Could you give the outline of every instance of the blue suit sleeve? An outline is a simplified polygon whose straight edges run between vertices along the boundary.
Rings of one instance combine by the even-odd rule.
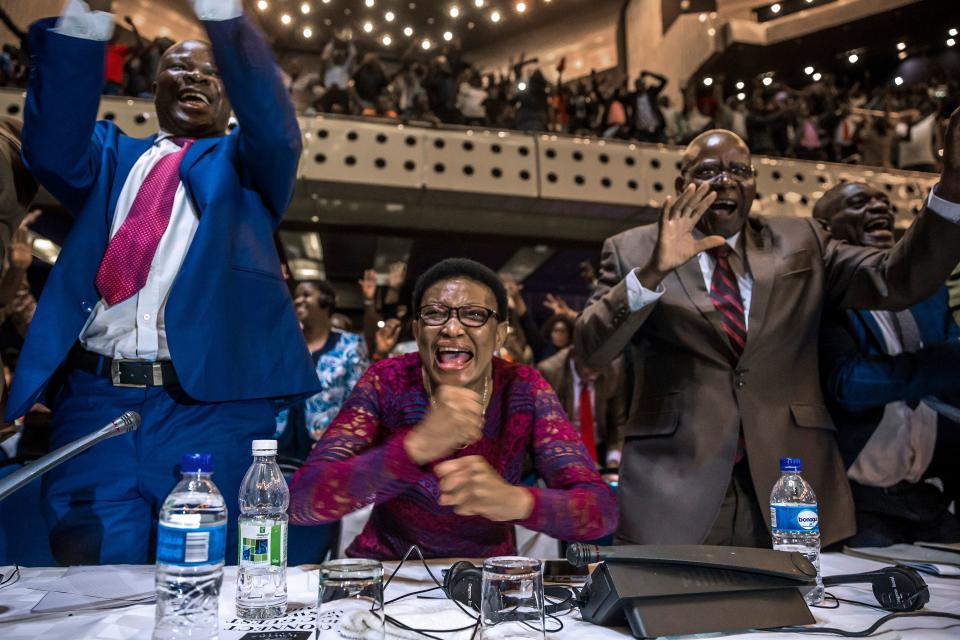
[[[73,37],[53,32],[57,20],[50,18],[33,23],[29,34],[32,57],[24,116],[22,155],[25,163],[38,181],[72,213],[79,211],[89,195],[100,169],[103,139],[108,128],[105,123],[98,127],[96,120],[103,82],[105,42]]]
[[[216,62],[234,111],[239,122],[239,150],[244,180],[258,192],[278,225],[292,198],[296,180],[296,173],[302,146],[301,134],[293,105],[284,87],[270,48],[261,35],[244,15],[234,19],[221,21],[208,21],[204,23],[212,45]]]
[[[955,397],[960,391],[960,377],[955,375],[956,364],[960,359],[960,341],[955,340],[928,345],[918,351],[891,355],[872,352],[858,343],[852,323],[852,312],[847,312],[851,314],[841,320],[828,320],[821,331],[820,354],[822,383],[826,396],[844,409],[852,412],[881,407],[895,401],[918,402],[929,395]]]

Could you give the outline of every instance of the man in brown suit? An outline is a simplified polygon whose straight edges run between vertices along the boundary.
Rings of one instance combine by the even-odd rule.
[[[626,387],[622,361],[618,359],[599,369],[588,367],[570,346],[539,362],[537,368],[553,388],[570,420],[581,433],[591,455],[600,467],[615,468],[619,466],[623,439],[623,428],[627,418],[626,403]],[[593,422],[591,433],[584,433],[585,421]],[[586,412],[582,402],[586,394],[591,398]]]
[[[633,229],[605,240],[598,289],[576,324],[575,346],[591,366],[601,366],[632,346],[636,377],[620,470],[620,542],[645,544],[700,543],[758,546],[769,545],[768,495],[779,474],[780,456],[801,456],[805,475],[818,495],[822,542],[825,546],[851,536],[856,531],[850,491],[835,440],[835,428],[822,397],[818,374],[818,333],[823,306],[899,310],[932,295],[960,259],[960,197],[960,111],[952,116],[948,130],[944,171],[925,208],[896,247],[889,251],[850,245],[836,239],[811,219],[748,217],[757,184],[748,146],[732,132],[713,130],[700,135],[687,147],[676,182],[677,196],[667,196],[657,224]]]

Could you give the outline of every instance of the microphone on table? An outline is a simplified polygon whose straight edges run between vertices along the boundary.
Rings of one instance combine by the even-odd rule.
[[[99,429],[39,458],[0,480],[0,501],[29,482],[69,459],[104,440],[136,430],[140,424],[141,419],[139,414],[134,411],[127,411],[117,418]]]

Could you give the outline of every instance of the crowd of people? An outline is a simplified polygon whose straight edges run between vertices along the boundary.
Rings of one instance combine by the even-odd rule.
[[[569,542],[616,538],[623,543],[771,546],[766,497],[779,475],[780,456],[799,456],[818,496],[822,542],[878,546],[919,540],[959,542],[957,453],[960,416],[960,328],[954,315],[960,307],[960,109],[947,120],[939,182],[909,230],[897,241],[889,198],[873,184],[841,182],[817,200],[810,218],[752,217],[757,182],[750,143],[729,128],[707,129],[691,139],[680,162],[675,192],[663,199],[658,223],[630,229],[604,241],[597,269],[584,268],[591,296],[582,310],[547,295],[548,319],[539,325],[521,283],[472,260],[448,257],[409,280],[404,263],[390,265],[384,287],[372,269],[358,275],[364,310],[360,319],[338,312],[336,290],[326,281],[285,279],[273,235],[293,197],[302,142],[292,101],[260,33],[229,3],[199,3],[210,42],[182,41],[156,58],[156,105],[161,134],[145,141],[127,138],[109,121],[96,122],[102,61],[113,41],[88,37],[90,26],[34,29],[29,45],[44,68],[31,76],[22,132],[15,121],[0,129],[4,176],[0,244],[6,263],[0,282],[0,299],[15,325],[31,325],[5,398],[8,423],[42,411],[52,422],[49,447],[61,446],[130,409],[141,413],[140,429],[89,448],[44,476],[40,502],[54,559],[65,564],[151,562],[151,533],[182,453],[201,450],[215,455],[217,484],[228,501],[228,544],[236,542],[237,494],[252,440],[275,437],[291,479],[291,523],[325,525],[372,504],[372,517],[347,554],[395,559],[416,543],[427,556],[483,556],[515,552],[514,524]],[[29,207],[39,182],[76,217],[37,305],[26,290]],[[663,123],[654,108],[666,79],[647,73],[637,82],[634,121],[651,140]],[[329,77],[355,80],[350,45],[331,47]],[[231,102],[240,126],[225,136]],[[331,105],[352,101],[350,83]],[[373,106],[379,94],[363,91],[356,97]],[[359,66],[376,76],[376,61],[367,57]],[[617,494],[603,475],[619,472]],[[102,19],[74,6],[80,20]]]
[[[608,138],[684,145],[704,131],[717,128],[732,130],[749,143],[755,154],[852,163],[909,170],[936,171],[946,118],[958,105],[958,82],[932,61],[928,80],[913,83],[873,82],[868,73],[861,82],[824,73],[795,88],[766,76],[731,85],[722,74],[705,84],[692,77],[680,91],[683,99],[677,105],[665,92],[670,79],[645,69],[631,82],[610,71],[564,82],[565,61],[556,66],[557,82],[548,82],[536,59],[511,62],[506,72],[486,72],[468,63],[454,43],[443,43],[429,53],[412,44],[405,53],[387,58],[375,51],[362,51],[348,31],[339,32],[325,45],[319,59],[296,60],[283,66],[284,82],[299,113],[328,113],[372,117],[431,125],[451,124],[598,136]],[[118,29],[107,48],[104,94],[153,98],[151,86],[160,55],[174,42],[168,38],[145,39],[128,16],[124,18],[125,31]],[[0,17],[21,40],[21,46],[6,45],[0,56],[0,86],[26,86],[26,35],[0,10]]]

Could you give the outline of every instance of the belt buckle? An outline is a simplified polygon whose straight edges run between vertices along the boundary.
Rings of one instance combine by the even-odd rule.
[[[148,384],[130,383],[125,383],[121,381],[120,374],[120,364],[146,363],[145,361],[133,359],[113,359],[111,363],[111,379],[113,386],[117,387],[132,388],[146,388]],[[158,378],[158,365],[154,362],[154,378]]]

